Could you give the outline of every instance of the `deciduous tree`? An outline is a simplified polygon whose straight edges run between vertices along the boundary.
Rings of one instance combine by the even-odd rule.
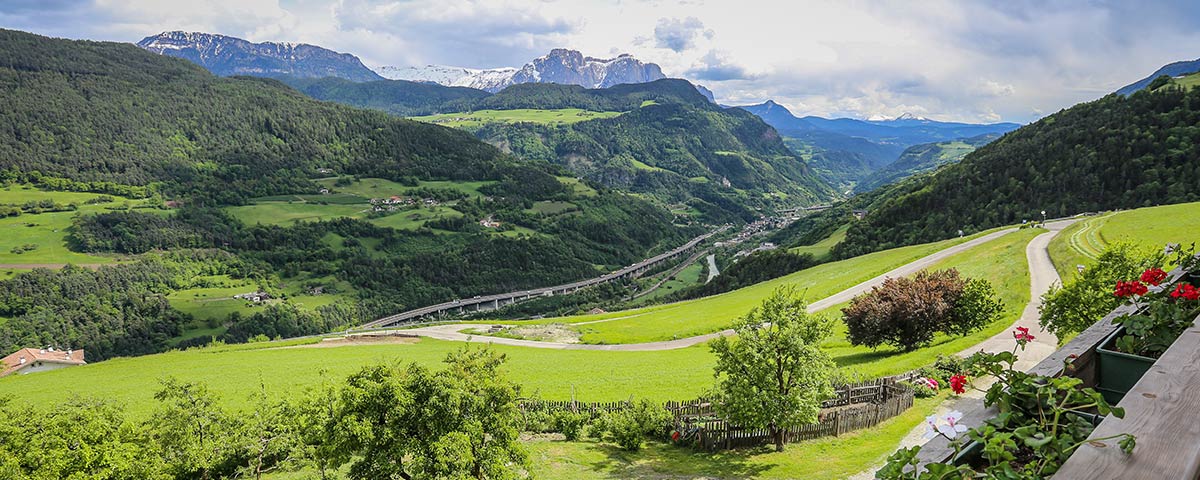
[[[718,410],[727,420],[745,427],[770,429],[777,452],[783,450],[785,429],[816,422],[822,402],[834,395],[831,379],[836,367],[828,355],[820,347],[820,343],[831,334],[833,324],[830,318],[808,314],[806,302],[797,296],[794,288],[782,288],[777,290],[760,305],[734,323],[736,338],[721,337],[712,343],[711,348],[717,359],[716,365]]]

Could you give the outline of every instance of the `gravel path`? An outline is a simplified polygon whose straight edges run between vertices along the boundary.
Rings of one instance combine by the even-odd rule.
[[[1057,339],[1052,333],[1042,330],[1038,323],[1042,295],[1052,285],[1061,281],[1059,276],[1051,261],[1047,248],[1051,240],[1062,230],[1076,221],[1072,219],[1045,224],[1049,232],[1036,236],[1027,246],[1026,253],[1031,281],[1030,289],[1031,301],[1027,304],[1020,317],[1011,327],[984,341],[958,353],[963,358],[979,351],[996,352],[1012,350],[1015,345],[1012,333],[1018,326],[1028,327],[1035,336],[1035,340],[1026,345],[1026,350],[1017,352],[1019,359],[1014,367],[1024,370],[1030,369],[1057,349]],[[948,399],[935,410],[934,415],[942,416],[953,410],[967,410],[968,406],[981,400],[984,393],[970,389],[966,394]],[[924,444],[925,425],[921,424],[909,432],[895,448],[906,448]],[[852,476],[847,480],[869,480],[874,478],[874,472],[883,466],[882,462],[868,470]],[[984,379],[975,381],[975,387],[983,389],[991,383]]]
[[[733,334],[732,329],[698,336],[666,341],[630,344],[598,345],[546,342],[467,334],[460,331],[470,328],[480,328],[485,326],[474,324],[446,324],[396,331],[442,340],[463,341],[538,348],[569,350],[624,351],[657,351],[684,348],[706,342],[719,336]],[[1016,229],[1005,229],[944,249],[866,281],[809,305],[809,312],[817,312],[845,302],[883,282],[887,278],[911,275],[948,257],[1016,231]]]

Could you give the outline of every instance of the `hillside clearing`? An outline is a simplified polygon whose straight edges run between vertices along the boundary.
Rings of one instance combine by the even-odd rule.
[[[597,119],[612,118],[621,115],[621,112],[599,112],[573,108],[564,109],[523,109],[501,110],[481,110],[470,112],[459,112],[413,117],[408,118],[412,120],[442,125],[455,128],[474,129],[490,123],[519,123],[524,122],[551,125],[562,125]]]

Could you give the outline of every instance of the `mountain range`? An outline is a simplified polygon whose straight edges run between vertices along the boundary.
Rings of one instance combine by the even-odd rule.
[[[220,76],[244,75],[268,77],[289,76],[307,78],[337,77],[353,81],[380,80],[384,78],[362,64],[358,57],[307,44],[271,42],[254,43],[238,38],[222,35],[196,32],[170,31],[146,37],[137,43],[139,47],[158,54],[187,59]]]
[[[628,54],[606,59],[590,57],[572,49],[556,49],[517,68],[478,69],[430,65],[425,67],[381,67],[378,74],[365,67],[357,57],[310,45],[272,42],[254,43],[232,37],[203,33],[167,32],[143,39],[138,45],[151,52],[188,59],[219,75],[244,75],[277,78],[312,97],[409,116],[497,107],[498,100],[504,108],[560,108],[609,109],[613,106],[589,101],[566,106],[550,93],[559,92],[569,104],[576,93],[551,89],[528,95],[515,104],[512,96],[487,100],[488,94],[525,84],[559,84],[601,89],[622,85],[647,83],[666,78],[658,65],[641,61]],[[1018,127],[1010,123],[983,125],[935,121],[907,114],[893,119],[864,120],[810,116],[798,117],[772,100],[762,104],[740,107],[761,118],[779,133],[782,141],[822,179],[846,192],[854,191],[858,183],[893,163],[908,147],[949,141],[1003,133]],[[712,103],[713,94],[702,86],[691,86]],[[889,178],[910,171],[900,167],[889,174]]]
[[[533,60],[519,68],[477,69],[431,65],[423,67],[406,67],[384,66],[379,71],[384,77],[395,80],[425,81],[450,86],[464,86],[495,93],[513,84],[530,83],[553,83],[579,85],[588,88],[603,88],[626,83],[643,83],[666,78],[659,66],[653,63],[645,63],[628,54],[606,59],[587,56],[578,51],[559,48]]]
[[[1013,123],[975,124],[936,121],[907,114],[891,119],[864,120],[845,118],[829,119],[817,116],[797,117],[782,105],[769,100],[761,104],[738,107],[758,116],[778,130],[788,145],[807,160],[824,179],[847,190],[862,191],[855,187],[859,182],[896,161],[907,148],[919,145],[971,138],[990,138],[1014,130],[1021,125]]]

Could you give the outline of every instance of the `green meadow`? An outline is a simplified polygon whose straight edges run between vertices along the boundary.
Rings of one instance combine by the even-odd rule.
[[[482,110],[470,112],[460,112],[414,117],[410,117],[411,120],[433,123],[454,128],[474,129],[490,123],[534,123],[550,125],[558,125],[571,124],[591,120],[616,117],[622,112],[597,112],[574,108],[566,109],[524,109],[502,110]]]
[[[52,404],[74,395],[108,398],[125,404],[132,415],[141,416],[149,413],[154,404],[152,397],[160,379],[170,376],[204,383],[221,396],[223,403],[233,407],[245,407],[251,394],[261,382],[273,393],[281,395],[298,392],[321,381],[322,376],[339,380],[365,365],[380,362],[417,362],[425,364],[437,364],[450,352],[462,347],[463,343],[422,339],[414,343],[400,344],[294,348],[277,346],[295,342],[254,344],[186,350],[132,358],[119,358],[80,367],[28,375],[0,378],[0,396],[12,395],[19,401]],[[498,346],[493,347],[508,356],[507,370],[510,377],[525,387],[524,394],[537,394],[544,398],[570,399],[573,391],[577,398],[595,401],[611,401],[629,398],[630,394],[658,401],[695,398],[711,385],[713,360],[705,345],[658,352],[624,352],[561,350]]]
[[[841,261],[823,264],[782,277],[726,293],[694,300],[600,314],[552,318],[535,321],[539,323],[589,323],[579,326],[583,343],[610,344],[650,342],[682,338],[714,332],[726,328],[736,318],[744,314],[777,288],[786,285],[796,286],[810,302],[821,299],[891,270],[895,268],[971,238],[971,237],[927,244],[898,248]]]
[[[832,248],[845,239],[849,224],[836,230],[828,237],[814,244],[805,246],[794,247],[790,249],[791,252],[799,254],[808,253],[813,255],[816,259],[821,260],[829,258]]]
[[[260,381],[277,394],[295,393],[322,380],[322,376],[339,379],[368,363],[397,361],[435,364],[463,344],[422,338],[412,343],[326,347],[297,347],[307,341],[278,342],[214,347],[111,360],[76,368],[0,379],[0,396],[11,395],[18,400],[44,404],[79,395],[109,398],[126,404],[134,415],[145,415],[154,403],[150,400],[160,379],[169,376],[207,383],[229,406],[243,406]],[[687,348],[652,352],[561,350],[503,346],[492,347],[508,355],[507,373],[525,388],[525,392],[549,399],[575,398],[591,401],[611,401],[636,396],[655,400],[686,399],[703,394],[712,384],[713,358],[704,344]],[[939,339],[930,347],[904,353],[885,348],[877,351],[846,345],[840,329],[826,345],[837,363],[864,377],[898,373],[930,363],[937,355],[957,352],[1007,327],[1028,297],[1028,274],[1024,267],[1024,244],[1039,232],[1028,230],[1008,235],[950,258],[936,268],[956,267],[968,275],[989,278],[1010,307],[1004,319],[969,337]]]
[[[102,264],[116,262],[120,257],[104,255],[95,255],[69,251],[67,244],[69,229],[77,216],[106,212],[127,205],[138,205],[145,202],[117,196],[91,193],[45,191],[24,185],[8,185],[0,189],[0,205],[20,206],[28,202],[47,200],[66,205],[77,204],[77,211],[52,212],[5,217],[0,217],[0,231],[5,232],[0,237],[0,265],[43,264]],[[113,201],[108,203],[92,204],[84,203],[102,196],[112,197]],[[24,246],[37,246],[30,250],[24,250]]]
[[[1056,269],[1064,279],[1076,274],[1078,265],[1090,266],[1108,244],[1120,242],[1128,242],[1144,248],[1162,249],[1167,243],[1178,243],[1185,246],[1194,243],[1200,243],[1200,202],[1151,207],[1104,213],[1098,216],[1086,217],[1064,230],[1050,243],[1049,250]]]
[[[423,205],[382,216],[369,218],[372,206],[368,201],[373,198],[384,198],[409,195],[416,188],[452,189],[463,193],[470,197],[481,197],[479,189],[490,182],[422,181],[417,187],[406,186],[389,180],[374,178],[357,179],[346,186],[335,186],[336,178],[327,178],[317,182],[331,190],[330,194],[280,196],[257,199],[250,205],[227,207],[227,211],[245,224],[288,225],[298,222],[327,220],[344,217],[363,218],[379,226],[405,230],[414,230],[422,227],[432,219],[462,217],[461,213],[453,208],[454,201],[434,206]],[[503,232],[510,235],[515,232]]]

